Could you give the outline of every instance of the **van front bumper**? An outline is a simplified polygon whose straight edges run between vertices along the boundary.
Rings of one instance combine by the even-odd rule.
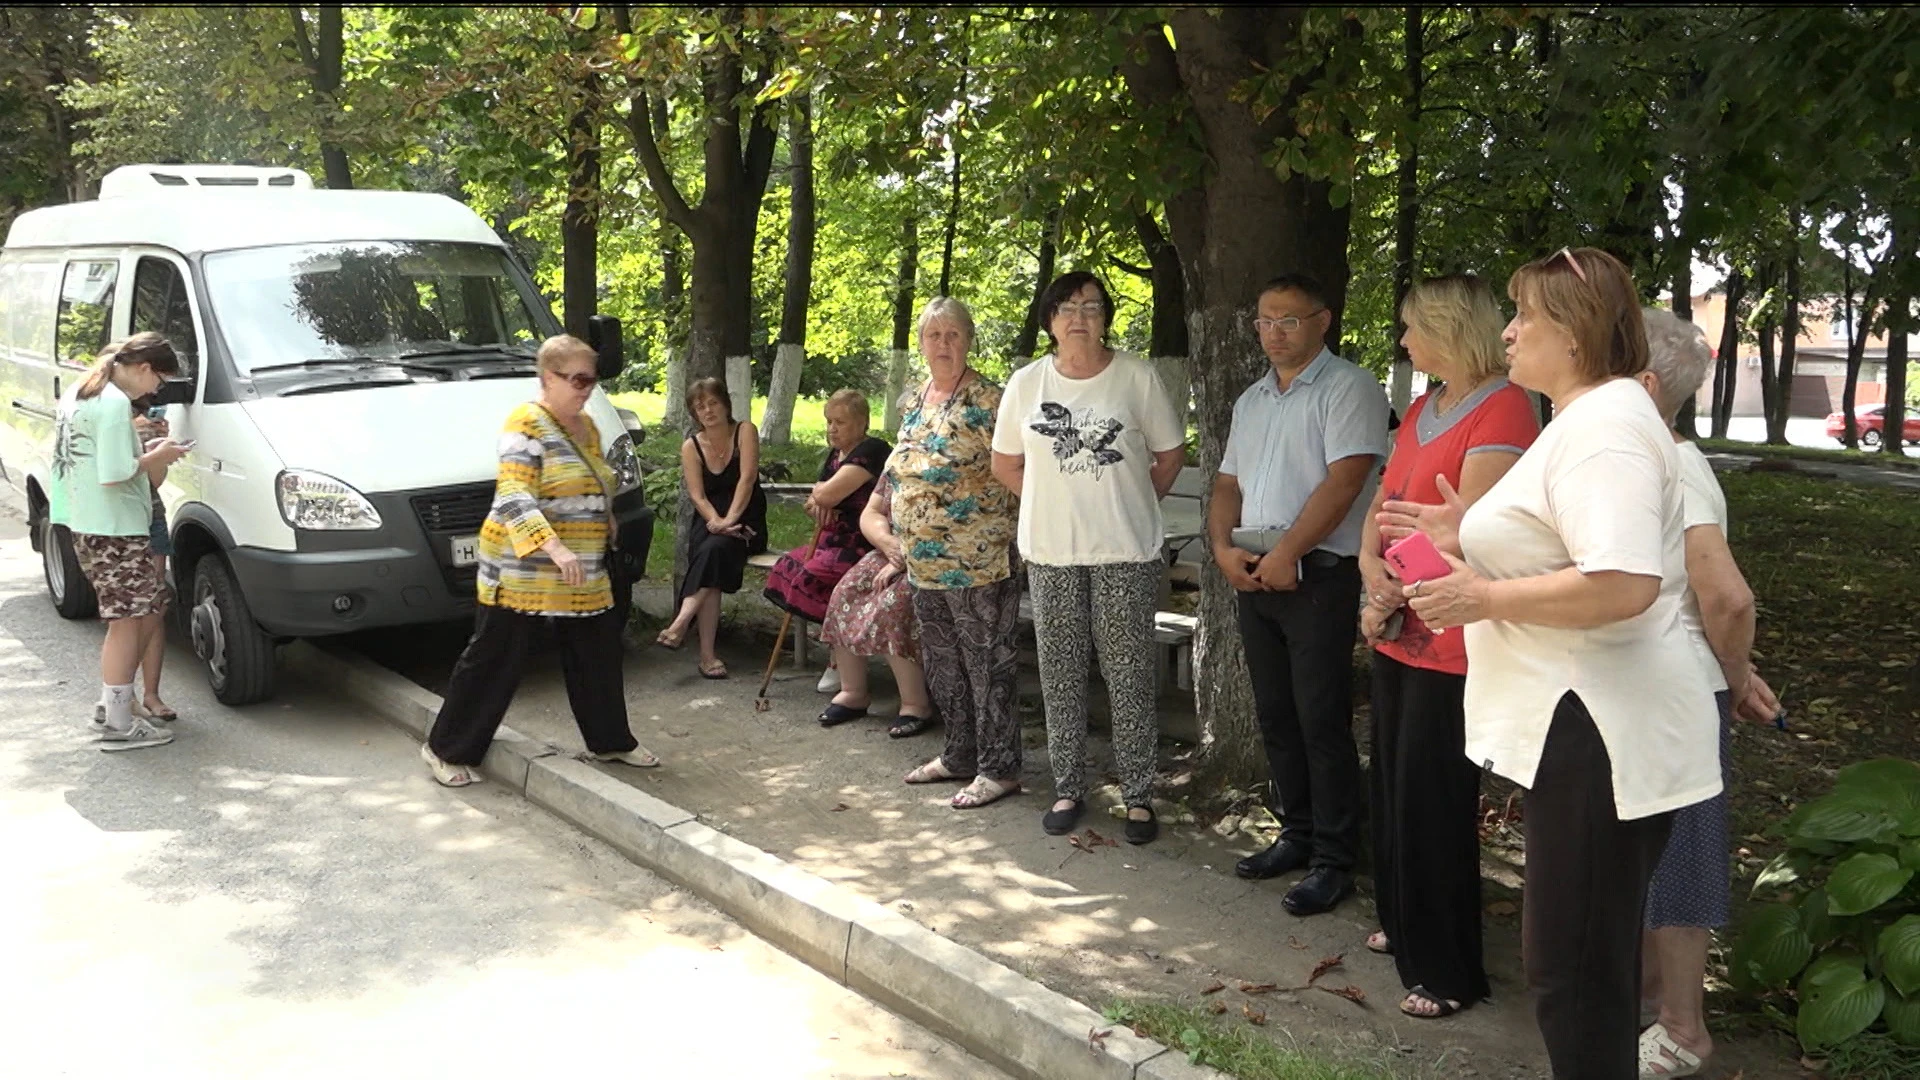
[[[492,483],[431,490],[369,495],[382,519],[381,529],[355,532],[298,532],[297,550],[290,552],[241,547],[227,553],[256,623],[268,634],[285,637],[315,637],[383,627],[451,621],[470,617],[476,606],[476,567],[452,565],[454,540],[476,535],[494,496]],[[637,580],[644,570],[652,539],[654,515],[637,487],[616,497],[614,505],[619,553],[629,580]]]

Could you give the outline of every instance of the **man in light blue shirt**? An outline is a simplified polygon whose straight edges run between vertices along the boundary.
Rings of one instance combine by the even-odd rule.
[[[1239,594],[1239,621],[1260,725],[1282,819],[1281,837],[1269,850],[1239,862],[1238,875],[1261,880],[1306,867],[1310,872],[1286,894],[1282,904],[1296,916],[1329,911],[1351,892],[1363,794],[1351,723],[1351,671],[1361,585],[1357,561],[1362,522],[1387,451],[1388,402],[1376,377],[1327,350],[1323,342],[1332,320],[1321,285],[1309,277],[1288,274],[1266,283],[1258,299],[1254,325],[1272,368],[1238,398],[1207,521],[1215,561]]]

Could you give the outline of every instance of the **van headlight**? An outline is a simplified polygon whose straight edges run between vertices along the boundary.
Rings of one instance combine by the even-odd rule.
[[[293,528],[316,531],[374,530],[383,526],[378,512],[366,497],[349,485],[331,476],[309,470],[287,470],[280,473],[276,482],[279,508],[284,520]]]
[[[638,485],[641,479],[640,461],[634,449],[632,433],[624,432],[614,439],[606,454],[606,462],[615,475],[617,491],[626,491]]]

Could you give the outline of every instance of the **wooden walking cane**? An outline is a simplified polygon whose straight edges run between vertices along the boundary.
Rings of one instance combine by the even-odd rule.
[[[793,615],[792,610],[787,610],[784,614],[763,679],[754,703],[754,711],[759,712],[769,711],[771,706],[767,694]],[[809,561],[824,530],[824,524],[818,526],[802,557],[802,563]],[[804,633],[804,628],[799,632]]]

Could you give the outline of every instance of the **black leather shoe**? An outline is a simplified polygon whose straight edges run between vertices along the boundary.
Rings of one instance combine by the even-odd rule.
[[[1043,816],[1043,831],[1050,835],[1066,835],[1073,832],[1085,809],[1085,800],[1074,800],[1070,808],[1062,810],[1049,809]]]
[[[1149,808],[1149,818],[1142,820],[1127,817],[1124,831],[1127,841],[1134,845],[1142,845],[1152,842],[1158,835],[1157,815]]]
[[[1265,851],[1241,860],[1234,866],[1237,876],[1250,880],[1264,880],[1279,876],[1305,867],[1310,860],[1311,851],[1306,845],[1281,839]]]
[[[1282,903],[1285,910],[1296,916],[1308,916],[1330,911],[1353,891],[1353,877],[1348,871],[1327,867],[1317,867],[1312,870],[1284,896]]]

